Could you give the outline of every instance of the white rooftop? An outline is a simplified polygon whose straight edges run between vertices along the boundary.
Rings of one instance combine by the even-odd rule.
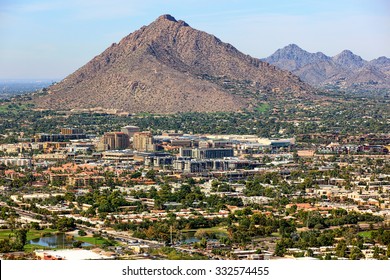
[[[42,254],[45,253],[49,255],[55,256],[59,256],[66,260],[95,260],[110,259],[114,258],[112,256],[106,255],[103,253],[96,252],[91,250],[75,249],[68,249],[64,250],[37,250],[34,252]]]

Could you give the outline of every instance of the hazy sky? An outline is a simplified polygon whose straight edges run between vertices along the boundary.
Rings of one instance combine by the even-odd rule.
[[[21,78],[44,78],[61,79],[76,70],[115,42],[144,25],[148,25],[161,14],[170,14],[178,20],[182,19],[194,28],[213,34],[225,42],[230,43],[243,52],[258,58],[267,57],[279,48],[293,43],[310,52],[320,51],[332,57],[346,48],[365,59],[369,60],[382,56],[390,57],[390,0],[384,0],[206,0],[144,0],[140,1],[124,0],[0,0],[0,79]]]

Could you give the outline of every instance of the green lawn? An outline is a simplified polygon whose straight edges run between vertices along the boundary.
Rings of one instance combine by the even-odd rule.
[[[35,250],[42,249],[47,249],[47,247],[39,245],[30,244],[26,244],[24,247],[24,251],[29,252],[31,252]],[[55,248],[50,248],[50,250],[55,250]]]
[[[92,244],[98,246],[100,246],[104,244],[107,240],[103,238],[95,237],[97,238],[93,237],[81,236],[77,236],[73,239],[80,241]],[[116,244],[117,244],[117,242],[113,242]]]
[[[46,229],[40,230],[30,229],[27,234],[27,240],[30,240],[41,237],[43,234],[50,233],[54,234],[54,233],[58,232],[57,230],[53,229]],[[0,231],[0,239],[5,239],[9,238],[10,235],[13,235],[13,232],[9,229],[3,229],[1,230]]]
[[[195,229],[181,230],[182,233],[192,232],[196,232],[198,230],[202,230],[208,233],[214,233],[219,234],[217,233],[227,234],[227,229],[223,227],[219,227],[217,226],[215,227],[207,228]]]
[[[53,234],[58,233],[58,230],[54,229],[44,229],[42,230],[29,230],[29,232],[27,234],[27,240],[29,240],[41,237],[42,236],[45,234]]]
[[[215,233],[220,233],[227,234],[227,229],[223,227],[221,227],[215,226],[217,227],[206,228],[202,230],[205,230],[206,232]]]
[[[372,231],[361,231],[363,232],[359,232],[358,235],[365,238],[371,238]]]

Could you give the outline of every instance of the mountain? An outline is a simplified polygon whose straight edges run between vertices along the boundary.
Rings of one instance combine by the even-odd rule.
[[[351,91],[390,90],[390,58],[382,57],[368,62],[349,50],[345,50],[332,58],[320,52],[312,53],[305,51],[293,43],[281,49],[278,49],[275,53],[262,60],[283,69],[290,71],[301,78],[304,81],[315,87],[324,88],[331,88],[342,89]]]
[[[337,64],[341,66],[346,69],[352,70],[356,70],[366,65],[367,62],[363,60],[360,56],[354,54],[349,50],[344,50],[339,54],[333,57],[332,60]]]
[[[35,97],[33,100],[39,108],[64,109],[82,109],[98,107],[123,110],[132,113],[142,112],[161,113],[168,113],[194,111],[204,112],[227,111],[235,111],[250,107],[256,100],[256,95],[270,92],[302,94],[312,91],[311,87],[289,72],[281,70],[258,59],[245,55],[229,44],[223,42],[214,36],[192,28],[184,21],[176,19],[169,15],[163,15],[150,24],[126,36],[118,44],[114,43],[102,53],[57,84],[51,87],[47,95]]]
[[[267,62],[271,64],[276,65],[281,68],[282,65],[284,69],[290,71],[294,71],[303,67],[309,64],[316,63],[322,61],[326,62],[331,59],[321,52],[315,53],[310,53],[302,49],[294,44],[290,44],[284,48],[276,51],[273,55],[266,59]]]
[[[385,74],[390,75],[390,58],[389,58],[382,56],[378,58],[370,61],[369,64],[373,66],[382,70]]]

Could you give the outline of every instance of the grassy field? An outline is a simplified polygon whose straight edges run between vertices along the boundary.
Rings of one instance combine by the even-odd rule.
[[[76,236],[74,239],[78,241],[80,241],[92,244],[98,246],[102,246],[107,240],[103,238],[97,237],[80,236]],[[117,244],[117,242],[115,242],[113,243]]]
[[[227,229],[223,227],[221,227],[215,226],[217,227],[205,228],[200,229],[202,230],[208,233],[225,234],[227,234]],[[181,230],[182,233],[193,232],[195,232],[199,230],[199,229],[189,229],[187,230]]]
[[[216,233],[216,234],[220,233],[227,234],[227,229],[224,227],[211,227],[213,228],[208,228],[202,229],[206,232],[211,233]]]
[[[358,235],[365,238],[371,238],[371,235],[372,231],[361,231],[363,232],[359,232]]]
[[[47,233],[54,234],[58,232],[58,231],[54,229],[46,229],[40,230],[30,229],[27,234],[27,240],[31,240],[42,236],[45,234],[49,234]],[[13,233],[10,229],[3,229],[5,230],[0,230],[0,239],[5,239],[9,238],[10,234],[12,237]]]
[[[33,252],[34,250],[43,249],[47,249],[47,247],[39,245],[27,244],[24,247],[24,251],[29,252]],[[57,248],[50,248],[50,250],[54,250]]]

